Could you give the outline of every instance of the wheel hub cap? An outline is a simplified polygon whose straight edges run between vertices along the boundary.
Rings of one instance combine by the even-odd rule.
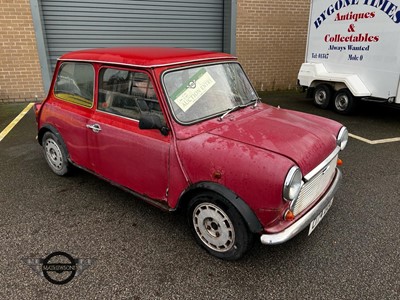
[[[338,98],[336,102],[337,109],[341,110],[345,110],[347,108],[348,104],[348,100],[346,96],[342,96],[338,97]]]
[[[207,246],[213,250],[220,252],[225,252],[229,250],[233,247],[235,239],[235,233],[233,225],[226,213],[217,206],[211,203],[202,203],[195,208],[193,212],[193,224],[196,232],[199,237],[204,243]]]
[[[63,164],[63,160],[62,153],[59,147],[55,141],[51,139],[46,140],[45,148],[45,152],[49,162],[55,169],[59,170],[61,169]]]
[[[319,104],[321,104],[325,101],[327,97],[326,92],[322,91],[319,91],[317,95],[316,100]]]

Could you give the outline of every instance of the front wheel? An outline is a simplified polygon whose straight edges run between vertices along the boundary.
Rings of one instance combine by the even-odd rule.
[[[66,175],[70,170],[70,165],[67,159],[67,153],[57,136],[51,132],[46,132],[43,137],[42,141],[42,145],[45,158],[49,166],[54,173],[60,176]]]
[[[357,100],[351,93],[348,89],[340,89],[336,94],[334,101],[334,109],[337,113],[344,114],[344,115],[351,114],[355,109],[357,104]]]
[[[223,197],[217,194],[210,192],[205,192],[194,197],[189,203],[188,216],[190,226],[197,242],[211,254],[219,258],[226,260],[237,260],[249,249],[253,242],[254,235],[250,232],[241,215],[231,203]]]

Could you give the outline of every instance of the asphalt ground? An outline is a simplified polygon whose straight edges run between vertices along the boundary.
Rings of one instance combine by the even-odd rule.
[[[343,162],[343,182],[329,212],[309,237],[305,231],[285,244],[274,246],[264,246],[259,243],[242,259],[236,262],[225,262],[210,256],[196,244],[183,217],[176,214],[168,214],[140,201],[129,194],[83,171],[78,170],[70,177],[59,177],[53,174],[44,160],[41,148],[35,139],[36,133],[34,114],[31,110],[0,143],[0,299],[400,299],[400,245],[399,222],[400,142],[372,144],[351,137],[347,148],[341,155]],[[293,91],[263,94],[264,101],[276,106],[303,111],[335,119],[346,125],[351,133],[371,141],[400,137],[400,111],[378,105],[364,104],[354,116],[341,116],[330,111],[317,109],[301,94]],[[56,251],[64,251],[75,258],[94,259],[84,272],[64,285],[52,284],[34,270],[35,266],[30,266],[23,260],[29,258],[43,258]],[[0,104],[0,132],[21,112],[27,103]]]

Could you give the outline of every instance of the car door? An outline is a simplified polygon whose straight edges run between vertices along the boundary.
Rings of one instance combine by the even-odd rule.
[[[138,193],[154,200],[166,200],[168,184],[168,163],[170,144],[170,135],[164,136],[158,129],[146,130],[139,129],[139,119],[143,113],[156,115],[164,122],[164,118],[148,73],[111,67],[104,67],[100,69],[97,108],[87,126],[90,132],[88,136],[89,152],[94,171],[101,176]]]
[[[59,65],[53,88],[42,112],[44,124],[53,126],[59,133],[65,144],[71,160],[77,165],[84,168],[90,169],[90,161],[88,156],[87,139],[87,132],[86,125],[93,112],[94,100],[94,91],[95,71],[93,65],[89,63],[77,62],[59,62]]]

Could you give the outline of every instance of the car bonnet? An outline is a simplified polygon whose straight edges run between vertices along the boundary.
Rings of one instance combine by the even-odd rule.
[[[333,152],[336,147],[336,135],[341,125],[335,121],[311,115],[267,106],[268,107],[245,117],[234,120],[228,119],[219,127],[209,131],[210,134],[247,144],[283,155],[295,162],[301,169],[304,176],[308,173],[324,160],[327,156]]]

